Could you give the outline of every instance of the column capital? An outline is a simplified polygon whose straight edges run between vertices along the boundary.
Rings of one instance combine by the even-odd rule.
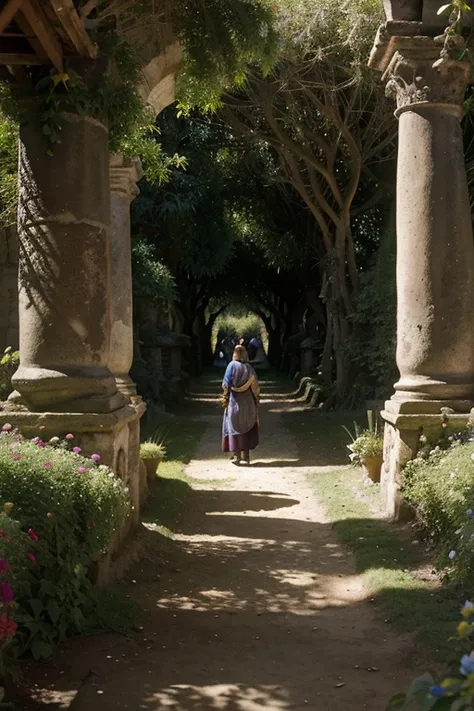
[[[386,84],[386,94],[397,101],[397,115],[405,110],[422,106],[436,106],[460,117],[466,88],[473,76],[470,62],[455,59],[464,43],[463,38],[456,35],[448,39],[450,46],[446,46],[444,35],[436,38],[415,33],[423,29],[421,23],[388,22],[379,29],[370,58],[369,64],[383,73],[382,79]]]
[[[130,202],[139,195],[139,191],[137,184],[143,175],[143,171],[140,159],[137,157],[125,157],[121,154],[117,154],[110,157],[110,188],[112,193],[118,193],[127,196]]]

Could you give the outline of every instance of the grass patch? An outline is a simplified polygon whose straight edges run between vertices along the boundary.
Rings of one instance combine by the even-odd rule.
[[[185,473],[186,466],[194,455],[197,445],[207,426],[206,422],[193,420],[189,418],[177,418],[174,422],[165,424],[155,436],[163,442],[166,448],[166,459],[159,465],[157,477],[158,481],[152,491],[147,505],[141,519],[146,523],[151,523],[163,529],[163,532],[168,534],[178,520],[186,499],[191,490],[189,479]]]
[[[430,654],[440,660],[457,656],[457,651],[448,640],[452,635],[459,620],[460,600],[452,588],[423,580],[419,573],[420,568],[430,563],[422,546],[413,544],[412,540],[394,524],[384,520],[374,518],[370,506],[377,503],[378,487],[370,487],[370,503],[354,497],[354,488],[360,488],[360,471],[348,468],[339,470],[309,475],[319,500],[323,505],[332,521],[339,541],[353,552],[357,569],[363,576],[377,606],[387,620],[405,631],[414,632],[418,642],[430,649]]]

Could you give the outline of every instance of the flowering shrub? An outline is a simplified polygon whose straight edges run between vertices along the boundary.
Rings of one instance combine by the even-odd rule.
[[[431,675],[427,673],[414,680],[407,693],[396,694],[389,703],[386,711],[400,711],[417,708],[421,711],[466,711],[474,709],[474,652],[471,641],[474,631],[474,604],[467,600],[461,610],[462,619],[457,628],[458,638],[465,647],[465,653],[460,659],[457,673],[446,677],[437,684]]]
[[[100,456],[96,454],[89,458],[83,457],[79,447],[75,446],[73,434],[68,434],[64,440],[54,437],[46,443],[39,437],[27,441],[8,425],[4,425],[0,435],[0,501],[4,502],[4,509],[0,516],[0,601],[7,605],[12,583],[7,576],[14,570],[14,602],[16,633],[9,646],[13,657],[29,651],[38,659],[50,655],[54,645],[68,634],[90,631],[97,626],[98,601],[100,594],[90,577],[90,562],[106,550],[110,540],[130,509],[127,490],[109,468],[100,464]],[[1,618],[4,611],[0,606],[0,639],[3,625],[6,630],[10,618]],[[9,566],[2,574],[2,560]]]
[[[403,494],[414,510],[418,521],[424,531],[438,547],[444,565],[449,551],[456,548],[457,556],[452,561],[452,577],[468,582],[469,578],[474,579],[474,549],[471,545],[474,528],[461,538],[460,532],[466,526],[472,526],[468,514],[474,507],[474,444],[471,433],[467,432],[462,435],[452,435],[449,448],[444,450],[437,446],[406,464],[404,474]]]

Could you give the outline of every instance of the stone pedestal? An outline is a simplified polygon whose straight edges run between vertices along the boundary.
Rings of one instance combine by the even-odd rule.
[[[108,368],[115,376],[118,390],[127,396],[136,395],[136,387],[129,375],[133,359],[133,326],[130,214],[130,203],[140,193],[136,184],[143,174],[139,159],[126,159],[122,156],[111,156],[110,165],[111,215],[111,341]]]
[[[396,116],[399,120],[399,144],[397,182],[397,363],[400,373],[393,398],[385,405],[385,452],[382,485],[388,509],[396,516],[400,511],[401,470],[406,461],[416,453],[419,435],[428,431],[433,438],[443,423],[441,408],[448,407],[464,421],[472,406],[474,375],[474,329],[472,325],[474,290],[474,248],[460,124],[465,89],[470,79],[470,65],[441,56],[442,45],[430,37],[420,35],[407,37],[405,23],[392,22],[379,36],[370,63],[383,71],[388,93],[397,100]],[[420,34],[424,27],[418,22]]]

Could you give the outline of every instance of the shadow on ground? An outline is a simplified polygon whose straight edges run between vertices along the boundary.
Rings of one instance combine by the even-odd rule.
[[[208,448],[201,448],[192,485],[176,478],[159,481],[142,530],[144,557],[129,573],[123,587],[125,594],[135,597],[145,612],[140,626],[125,636],[111,634],[70,641],[50,663],[34,666],[31,674],[43,703],[39,708],[102,711],[109,709],[136,711],[280,711],[298,710],[381,711],[392,694],[405,689],[423,661],[412,637],[416,625],[429,629],[440,602],[435,589],[402,590],[386,587],[374,595],[363,584],[359,573],[370,569],[402,571],[408,559],[395,553],[387,560],[379,543],[393,532],[388,522],[349,518],[331,525],[324,520],[302,466],[347,463],[340,450],[346,442],[343,430],[308,412],[302,428],[301,413],[293,412],[291,401],[282,413],[271,413],[271,403],[263,406],[262,427],[274,428],[275,455],[247,470],[236,469],[233,485],[205,482],[206,467],[218,466],[201,454],[213,450],[214,424],[207,433]],[[196,413],[218,423],[211,398],[194,403]],[[385,612],[387,599],[399,602],[398,628],[390,628]],[[288,422],[298,449],[292,444],[286,460],[284,451],[288,446],[281,422]],[[362,538],[356,559],[342,542]],[[288,394],[277,379],[271,383],[282,405]],[[209,393],[220,380],[210,378],[198,394]],[[421,563],[416,549],[407,562],[414,569]],[[172,533],[165,536],[163,525]]]

